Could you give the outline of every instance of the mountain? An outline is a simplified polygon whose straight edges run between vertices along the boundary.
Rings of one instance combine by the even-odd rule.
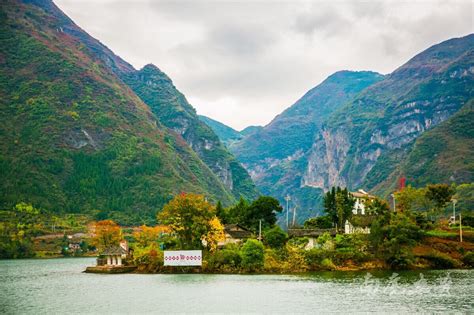
[[[158,81],[145,80],[143,84],[151,83],[152,89],[145,92],[139,83],[124,79],[126,74],[133,78],[147,71],[157,72],[157,68],[148,66],[138,71],[78,27],[49,0],[11,1],[1,2],[0,9],[0,130],[0,207],[7,208],[20,201],[32,202],[35,206],[59,212],[103,211],[134,222],[147,220],[176,193],[193,192],[205,194],[213,201],[221,200],[225,204],[233,203],[240,194],[256,195],[253,184],[245,171],[219,141],[211,129],[199,122],[189,128],[188,133],[179,133],[169,125],[172,115],[163,118],[158,110],[173,112],[172,104],[145,97],[161,91],[176,94],[161,97],[171,99],[181,96],[161,73]],[[222,180],[222,175],[211,168],[216,165],[231,171],[231,181]],[[194,146],[186,142],[193,138],[187,134],[204,134],[209,138],[197,139]],[[191,112],[189,122],[197,118],[190,105],[181,100],[181,105]]]
[[[415,139],[425,132],[447,119],[455,113],[474,96],[474,34],[461,38],[452,39],[431,47],[413,58],[378,83],[364,90],[345,106],[333,114],[324,127],[324,136],[320,136],[314,143],[311,156],[312,166],[305,175],[306,183],[313,186],[326,188],[333,185],[346,185],[352,188],[360,187],[371,191],[376,185],[389,177],[401,160],[394,160],[395,155],[402,159],[413,145]],[[388,192],[375,189],[375,193],[388,194]],[[391,178],[392,182],[396,182],[398,178]]]
[[[433,128],[428,130],[419,136],[410,147],[407,153],[400,157],[400,162],[392,173],[383,181],[375,186],[373,190],[382,191],[394,191],[396,182],[392,178],[406,177],[408,182],[415,186],[423,186],[427,184],[441,182],[469,183],[473,181],[474,175],[474,102],[472,99],[457,112],[449,118]]]
[[[321,195],[332,186],[346,186],[352,189],[364,189],[385,196],[394,188],[399,177],[406,176],[412,184],[416,185],[432,181],[456,183],[473,181],[473,166],[469,158],[458,159],[456,163],[449,162],[449,150],[472,154],[472,138],[466,128],[466,117],[470,117],[468,109],[463,109],[459,117],[454,115],[474,97],[474,34],[459,38],[454,38],[428,48],[388,75],[384,76],[368,72],[338,72],[304,95],[299,101],[279,115],[268,125],[230,147],[248,170],[263,193],[276,195],[282,202],[288,193],[292,199],[292,207],[296,207],[302,221],[307,216],[321,212]],[[440,150],[437,156],[432,157],[429,149],[437,140],[439,145],[432,150]],[[463,130],[467,132],[463,137],[459,135]],[[443,140],[448,143],[440,145]]]
[[[249,126],[240,131],[240,134],[243,136],[247,136],[256,132],[257,132],[264,128],[261,126]]]
[[[322,190],[303,184],[303,177],[308,164],[308,154],[313,144],[314,138],[321,133],[323,123],[329,116],[363,89],[383,79],[383,76],[377,73],[365,71],[358,72],[346,71],[341,71],[332,75],[319,85],[309,91],[293,105],[275,118],[270,124],[249,134],[240,141],[232,145],[231,149],[251,174],[262,193],[277,196],[283,203],[285,195],[290,194],[293,199],[292,204],[297,205],[301,218],[310,215],[319,205]]]
[[[222,123],[205,116],[199,115],[199,119],[212,129],[222,142],[227,146],[231,145],[234,142],[239,140],[244,136],[240,132]]]
[[[100,59],[150,107],[153,113],[161,123],[181,136],[207,165],[218,177],[237,199],[242,196],[248,199],[254,199],[258,194],[255,185],[246,171],[229,151],[222,145],[214,132],[204,123],[199,120],[195,110],[188,102],[183,94],[177,90],[170,78],[154,65],[150,64],[137,71],[132,66],[122,59],[101,43],[82,30],[53,4],[48,0],[33,0],[50,14],[61,21],[61,29],[66,33],[81,41],[96,57]]]

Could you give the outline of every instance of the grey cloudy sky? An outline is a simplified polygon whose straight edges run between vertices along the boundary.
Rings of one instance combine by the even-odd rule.
[[[138,69],[151,62],[170,76],[179,90],[184,93],[197,112],[223,122],[239,130],[249,125],[265,125],[276,115],[292,104],[307,91],[337,70],[371,70],[386,74],[392,71],[416,54],[434,44],[453,37],[459,37],[473,32],[474,7],[472,0],[442,1],[351,1],[347,0],[331,1],[211,1],[79,0],[53,0],[56,4],[80,26]]]

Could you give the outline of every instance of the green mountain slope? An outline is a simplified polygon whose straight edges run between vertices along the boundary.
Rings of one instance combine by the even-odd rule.
[[[321,132],[323,124],[329,116],[341,107],[363,89],[381,80],[383,76],[377,73],[364,71],[360,72],[341,71],[332,75],[319,85],[309,91],[293,105],[275,118],[270,124],[249,134],[240,141],[232,145],[231,149],[251,174],[262,193],[277,196],[282,202],[288,193],[292,198],[292,207],[296,206],[301,219],[315,214],[319,209],[320,200],[323,190],[319,187],[314,187],[305,184],[304,179],[305,170],[309,167],[308,155],[311,151],[314,139]]]
[[[438,133],[447,132],[446,138],[438,134],[417,140],[421,135],[447,120],[474,97],[474,34],[465,37],[452,39],[433,46],[417,55],[392,73],[384,77],[371,73],[364,73],[366,80],[357,78],[357,73],[337,73],[312,90],[294,105],[275,118],[268,126],[234,144],[231,148],[249,171],[262,192],[276,195],[281,201],[288,193],[292,198],[292,206],[297,208],[303,219],[322,210],[320,200],[323,192],[333,186],[347,186],[351,189],[363,188],[385,196],[395,184],[402,173],[413,184],[420,184],[431,181],[456,182],[473,182],[470,158],[461,158],[443,169],[448,160],[446,155],[449,149],[473,156],[471,143],[458,134],[454,138],[454,130],[467,130],[459,117],[451,122],[450,129],[436,129]],[[435,139],[443,139],[447,142],[434,160],[430,156],[430,146],[436,151]]]
[[[86,33],[76,25],[49,0],[34,0],[39,6],[60,21],[62,31],[77,39],[94,54],[96,58],[101,60],[125,83],[150,107],[152,112],[160,122],[183,138],[221,181],[224,185],[237,199],[243,196],[248,199],[254,199],[258,194],[257,189],[247,172],[227,149],[220,143],[219,139],[207,125],[199,120],[194,108],[188,103],[184,95],[178,91],[169,77],[154,65],[150,64],[137,71],[132,66],[122,59],[101,43]]]
[[[473,181],[474,175],[474,100],[471,100],[450,118],[424,133],[413,142],[393,172],[374,188],[375,190],[387,193],[396,188],[396,179],[405,176],[408,182],[415,186],[423,186],[430,183],[436,183],[445,182],[468,183]]]
[[[126,72],[121,71],[117,73],[151,109],[163,124],[182,137],[218,177],[237,199],[241,196],[251,200],[257,196],[257,191],[253,182],[247,172],[221,142],[212,129],[200,120],[195,110],[187,101],[183,94],[178,91],[167,75],[162,72],[154,65],[147,65],[138,71]]]
[[[57,211],[85,211],[94,209],[125,212],[136,219],[149,217],[175,194],[184,191],[203,193],[213,200],[222,200],[227,204],[236,200],[218,178],[181,137],[164,126],[136,94],[115,75],[105,60],[99,57],[80,40],[64,30],[71,21],[62,15],[53,14],[48,10],[57,9],[50,1],[3,1],[0,7],[0,122],[0,173],[2,180],[0,184],[0,207],[7,208],[19,201],[31,202],[38,206]]]
[[[474,96],[474,34],[462,38],[452,39],[436,45],[417,55],[382,81],[366,89],[346,106],[338,110],[327,122],[325,126],[326,137],[320,137],[313,146],[314,159],[316,167],[307,174],[309,181],[324,179],[327,186],[337,184],[357,188],[372,189],[394,170],[404,155],[404,151],[410,148],[416,138],[426,131],[447,119],[456,112]],[[326,156],[326,160],[321,160],[321,151]]]
[[[232,143],[241,139],[244,136],[234,129],[226,125],[208,117],[202,115],[198,115],[199,119],[203,122],[210,127],[223,143],[227,146],[231,145]]]

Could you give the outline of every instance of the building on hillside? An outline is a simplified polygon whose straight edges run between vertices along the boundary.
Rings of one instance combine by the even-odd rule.
[[[355,199],[355,203],[352,212],[357,215],[358,214],[365,215],[366,213],[366,206],[367,202],[376,198],[377,197],[373,196],[361,189],[360,189],[356,192],[350,192],[350,193]]]
[[[236,224],[226,224],[224,227],[225,240],[219,242],[217,246],[222,247],[225,245],[230,244],[236,244],[241,243],[252,236],[252,232],[244,227],[240,225]]]
[[[353,214],[350,220],[346,220],[345,224],[344,229],[345,234],[352,234],[356,233],[365,234],[370,234],[370,225],[373,221],[374,217],[367,212],[367,203],[376,198],[365,191],[360,189],[356,192],[349,192],[355,198],[355,203],[352,212]]]

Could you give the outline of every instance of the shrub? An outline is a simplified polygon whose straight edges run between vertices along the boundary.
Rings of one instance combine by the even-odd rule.
[[[474,252],[468,252],[463,256],[462,260],[465,265],[470,267],[474,267]]]
[[[326,258],[321,261],[321,267],[323,267],[325,269],[332,270],[336,269],[336,267],[330,258]]]
[[[242,259],[242,266],[248,271],[256,271],[262,268],[264,264],[264,247],[262,243],[254,239],[248,239],[243,246],[241,251]]]
[[[426,255],[420,256],[423,258],[429,261],[431,265],[433,268],[442,269],[449,269],[459,267],[459,263],[448,255],[438,252],[433,252]]]
[[[209,256],[208,261],[208,270],[212,270],[231,271],[240,268],[242,259],[241,255],[238,249],[223,249],[215,252]]]
[[[284,246],[287,241],[288,237],[288,236],[279,226],[275,226],[264,233],[264,240],[267,245],[273,248],[280,248]]]
[[[333,227],[333,223],[330,217],[331,216],[325,215],[327,216],[321,216],[313,218],[311,218],[304,222],[304,228],[309,229],[328,229]]]

